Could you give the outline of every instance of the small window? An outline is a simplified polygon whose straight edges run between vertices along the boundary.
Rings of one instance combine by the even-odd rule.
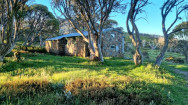
[[[111,49],[115,49],[115,45],[113,45],[112,44]]]
[[[111,37],[114,38],[115,36],[115,34],[111,34]]]

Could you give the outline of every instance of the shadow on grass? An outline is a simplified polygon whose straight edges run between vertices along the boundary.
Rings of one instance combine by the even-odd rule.
[[[20,62],[17,62],[9,60],[7,61],[8,62],[1,67],[0,68],[0,73],[4,73],[15,72],[18,70],[23,70],[27,71],[28,69],[32,70],[36,70],[35,71],[41,68],[49,70],[46,70],[52,73],[57,72],[76,70],[81,70],[86,69],[90,71],[94,71],[92,70],[98,71],[106,69],[106,68],[110,70],[108,71],[115,71],[120,74],[122,74],[122,73],[132,69],[136,67],[132,61],[122,59],[118,58],[109,58],[105,59],[105,62],[103,63],[91,61],[88,59],[79,57],[61,56],[57,56],[41,54],[35,54],[27,55],[26,54],[22,56],[26,59]],[[13,74],[17,75],[15,73]],[[52,69],[49,69],[50,68]]]

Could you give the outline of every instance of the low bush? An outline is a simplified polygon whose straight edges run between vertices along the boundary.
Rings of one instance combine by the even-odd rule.
[[[181,58],[169,57],[165,59],[167,60],[165,61],[170,61],[174,63],[184,64],[182,63],[184,63],[184,59]]]
[[[42,47],[35,47],[31,46],[29,47],[23,46],[19,46],[16,48],[24,51],[32,52],[33,54],[33,52],[42,53],[46,53],[46,49]]]
[[[49,82],[45,80],[27,80],[23,81],[24,80],[20,81],[13,81],[5,83],[0,86],[0,99],[1,101],[5,99],[11,98],[15,98],[15,97],[19,98],[24,97],[29,94],[32,96],[32,95],[40,93],[44,93],[49,91],[51,90],[51,86]]]
[[[110,84],[106,81],[105,80],[101,81],[94,79],[89,79],[81,80],[83,79],[78,79],[66,85],[65,86],[65,90],[71,92],[73,96],[73,100],[79,99],[79,102],[83,104],[87,104],[89,99],[89,102],[94,102],[95,104],[99,104],[104,105],[102,104],[121,105],[125,104],[134,105],[144,105],[153,103],[154,104],[163,104],[164,100],[166,100],[165,103],[166,104],[170,103],[170,100],[168,100],[168,97],[162,94],[161,89],[156,86],[142,82],[138,81],[133,81],[130,79],[125,79],[124,82],[119,83],[115,82],[112,84]],[[76,104],[74,103],[69,103],[72,104]],[[74,102],[76,101],[72,101],[70,102]]]
[[[143,54],[144,58],[149,59],[149,53],[145,51],[143,51]]]
[[[14,54],[14,52],[12,51],[7,55],[5,56],[8,57],[12,57]]]

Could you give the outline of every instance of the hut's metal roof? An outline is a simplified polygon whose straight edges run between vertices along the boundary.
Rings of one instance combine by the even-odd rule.
[[[82,36],[78,33],[70,33],[72,34],[68,34],[55,37],[47,39],[45,40],[61,40],[59,39],[71,37]],[[86,36],[88,36],[88,32],[86,31],[82,33]]]
[[[46,39],[46,41],[53,40],[59,40],[63,38],[73,37],[82,36],[78,33],[70,33],[72,34],[68,34],[55,37]],[[108,29],[103,29],[103,33],[107,33],[106,32],[114,30],[122,34],[122,32],[117,29],[113,28],[106,28]],[[88,36],[88,32],[86,31],[82,33],[86,36]]]

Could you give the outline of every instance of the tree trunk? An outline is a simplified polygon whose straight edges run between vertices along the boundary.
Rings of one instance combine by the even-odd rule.
[[[141,52],[139,47],[137,48],[136,49],[135,54],[133,56],[134,62],[136,66],[142,64],[143,60],[143,56]]]
[[[97,35],[96,34],[94,38],[93,39],[95,40],[89,41],[89,46],[90,56],[90,60],[97,61],[105,62],[104,61],[102,51],[101,46],[100,42],[101,43]]]
[[[33,37],[29,43],[28,42],[27,47],[30,47],[33,43],[35,39],[35,37]]]
[[[22,46],[26,46],[27,45],[27,41],[25,41],[22,45]]]
[[[188,52],[186,56],[185,55],[185,60],[188,65]]]
[[[184,49],[185,47],[185,54],[184,52],[185,58],[185,60],[188,65],[188,44],[185,44]]]
[[[4,61],[4,57],[0,55],[0,63]]]
[[[169,44],[168,37],[166,36],[164,36],[164,45],[160,53],[157,57],[155,62],[155,66],[160,67],[161,64],[163,59],[164,59],[164,56],[168,48],[168,42]]]
[[[43,47],[44,47],[44,44],[43,39],[41,34],[39,37],[40,42],[40,46]]]
[[[98,50],[99,54],[99,58],[101,62],[104,62],[103,53],[102,55],[101,43],[99,39],[98,41],[98,48],[99,52]]]
[[[94,49],[90,47],[94,47],[94,45],[90,45],[89,52],[90,50],[90,60],[97,61],[99,61],[99,58],[98,49],[94,48]]]

